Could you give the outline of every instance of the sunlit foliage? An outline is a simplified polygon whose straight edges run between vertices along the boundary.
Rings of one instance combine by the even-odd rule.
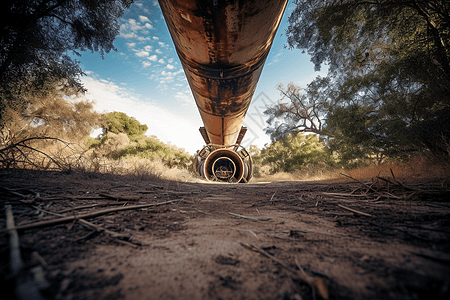
[[[79,51],[95,51],[102,55],[114,49],[113,41],[118,34],[120,26],[118,19],[134,0],[1,0],[0,5],[0,127],[5,126],[7,108],[19,110],[28,105],[30,98],[43,97],[54,92],[56,82],[58,88],[74,90],[81,92],[85,91],[79,79],[83,73],[77,61],[72,58],[69,54],[79,54]]]
[[[291,48],[297,48],[309,54],[317,70],[325,64],[328,68],[327,78],[319,77],[302,90],[297,87],[281,87],[280,91],[288,100],[286,107],[296,108],[295,103],[303,103],[314,109],[320,108],[321,127],[320,134],[327,136],[330,148],[344,160],[375,158],[379,161],[386,157],[397,157],[415,151],[443,149],[438,144],[450,138],[450,2],[413,0],[407,1],[385,0],[377,1],[349,0],[296,0],[296,6],[289,19],[289,26],[287,30],[288,44]],[[268,132],[276,139],[291,132],[300,131],[316,132],[313,128],[299,127],[307,118],[298,114],[294,118],[282,113],[282,105],[267,111],[271,120],[276,119],[278,123],[269,124]]]
[[[294,133],[284,137],[262,149],[258,158],[257,161],[261,166],[268,165],[271,173],[281,172],[290,172],[300,170],[305,167],[325,165],[330,163],[330,158],[324,146],[323,142],[320,141],[317,135],[312,134],[306,135],[302,133]]]

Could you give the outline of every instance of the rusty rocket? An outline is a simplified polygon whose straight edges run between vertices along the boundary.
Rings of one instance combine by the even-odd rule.
[[[204,125],[199,129],[206,145],[198,154],[196,160],[196,167],[201,176],[210,181],[237,182],[248,182],[252,177],[253,170],[251,157],[241,145],[246,129],[242,124],[250,103],[288,0],[159,0],[160,6]]]

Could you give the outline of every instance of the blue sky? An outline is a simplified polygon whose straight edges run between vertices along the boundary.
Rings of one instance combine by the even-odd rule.
[[[95,101],[94,109],[99,112],[121,111],[150,127],[146,135],[158,137],[161,141],[184,149],[193,154],[205,144],[198,131],[202,122],[161,12],[158,2],[153,0],[146,1],[138,0],[125,13],[120,22],[120,34],[113,43],[118,51],[110,51],[103,60],[98,53],[83,52],[82,56],[77,58],[87,76],[82,77],[82,81],[88,90],[86,97]],[[252,143],[260,148],[271,141],[262,130],[266,125],[263,113],[265,106],[280,99],[280,93],[276,89],[277,84],[293,82],[303,87],[317,76],[325,73],[314,72],[313,64],[309,62],[309,56],[302,54],[300,50],[290,50],[284,47],[286,43],[285,30],[288,24],[287,20],[294,6],[290,1],[286,10],[261,76],[244,124],[249,130],[242,144],[247,147]]]

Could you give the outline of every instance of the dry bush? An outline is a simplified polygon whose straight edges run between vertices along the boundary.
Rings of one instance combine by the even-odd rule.
[[[193,181],[198,180],[188,170],[175,167],[171,168],[167,166],[159,159],[130,158],[117,160],[108,158],[97,151],[90,149],[86,150],[82,145],[75,143],[70,143],[60,140],[33,139],[24,142],[25,148],[21,146],[13,147],[1,153],[2,168],[13,168],[68,171],[102,173],[106,173],[122,175],[149,176],[155,176],[161,178],[180,181]],[[111,139],[111,146],[118,148],[126,144],[127,137],[120,134]]]

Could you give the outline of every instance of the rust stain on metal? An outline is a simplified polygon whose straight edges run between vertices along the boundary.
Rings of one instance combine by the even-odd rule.
[[[254,1],[232,0],[159,0],[163,14],[204,124],[207,133],[211,143],[221,145],[230,145],[235,143],[251,100],[285,8],[288,0],[262,0]]]

